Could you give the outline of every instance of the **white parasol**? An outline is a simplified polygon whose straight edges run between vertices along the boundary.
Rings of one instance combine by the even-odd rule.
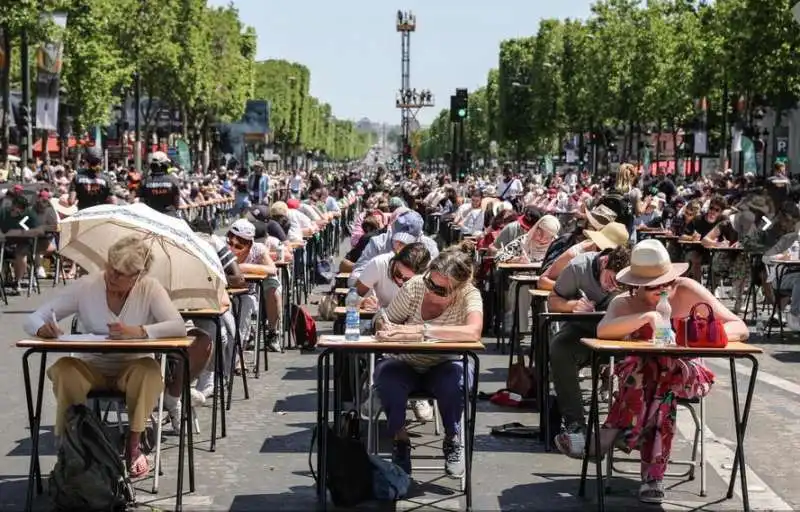
[[[226,284],[225,274],[215,250],[210,244],[195,234],[183,220],[162,214],[141,203],[125,205],[101,205],[85,209],[61,221],[60,228],[60,255],[72,260],[90,273],[103,271],[106,265],[108,250],[115,242],[131,234],[138,234],[151,244],[151,254],[153,262],[148,275],[158,280],[166,289],[178,309],[199,308],[219,308],[219,289]]]

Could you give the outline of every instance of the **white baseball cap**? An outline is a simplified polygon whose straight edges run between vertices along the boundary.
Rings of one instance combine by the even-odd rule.
[[[256,231],[255,227],[251,222],[246,219],[238,219],[230,226],[229,232],[241,239],[250,241],[254,240]]]

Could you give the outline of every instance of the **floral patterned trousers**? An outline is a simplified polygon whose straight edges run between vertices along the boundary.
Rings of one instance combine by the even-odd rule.
[[[670,456],[675,427],[678,398],[692,398],[705,396],[710,390],[714,376],[699,359],[682,359],[663,357],[640,357],[630,356],[616,366],[615,372],[619,379],[619,392],[610,409],[604,427],[622,429],[625,443],[630,449],[639,449],[641,457],[641,477],[643,482],[662,481]]]

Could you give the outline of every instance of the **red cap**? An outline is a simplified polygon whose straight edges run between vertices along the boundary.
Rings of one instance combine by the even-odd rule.
[[[39,198],[49,200],[51,197],[50,191],[46,189],[43,189],[39,191],[38,196]]]
[[[293,199],[286,200],[287,207],[291,209],[298,209],[300,205],[300,201],[297,199]]]
[[[12,187],[12,193],[15,194],[21,194],[23,191],[24,190],[22,186],[18,184]]]

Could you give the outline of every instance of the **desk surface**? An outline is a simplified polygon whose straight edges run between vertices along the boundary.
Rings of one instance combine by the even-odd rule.
[[[509,278],[511,281],[523,283],[533,283],[538,282],[540,276],[528,274],[517,273],[510,276]]]
[[[347,279],[349,278],[351,274],[347,272],[341,272],[335,275],[336,279]]]
[[[568,320],[598,320],[602,319],[605,314],[605,311],[589,311],[587,312],[573,312],[569,313],[563,312],[541,312],[539,315],[547,316],[549,319],[557,321],[561,319]]]
[[[191,309],[180,309],[179,312],[183,317],[194,318],[207,318],[219,316],[224,314],[230,309],[229,305],[216,309],[211,308]]]
[[[366,318],[373,317],[378,311],[369,310],[360,310],[359,313],[360,317],[368,317]],[[334,314],[337,316],[346,316],[346,306],[339,306],[334,309]]]
[[[227,288],[227,293],[232,296],[236,296],[249,293],[249,289],[247,288]]]
[[[651,341],[635,340],[625,341],[588,338],[582,338],[580,342],[593,350],[600,352],[626,352],[649,353],[690,357],[714,356],[718,357],[733,356],[748,354],[759,354],[764,351],[759,347],[741,342],[729,342],[726,348],[705,348],[674,346],[654,346]]]
[[[346,342],[344,336],[326,336],[321,337],[318,342],[317,346],[321,348],[345,348],[355,350],[372,350],[395,351],[421,352],[430,351],[482,351],[486,349],[482,342],[458,342],[448,341],[412,342],[377,342],[373,336],[360,336],[359,342]]]
[[[552,293],[550,290],[532,289],[530,290],[529,291],[530,295],[534,297],[545,298],[550,297],[548,296]]]
[[[16,348],[34,348],[42,350],[68,350],[93,352],[99,349],[107,350],[120,349],[118,350],[137,349],[144,351],[154,350],[153,351],[163,350],[184,349],[190,347],[194,341],[194,337],[185,337],[181,338],[144,339],[132,340],[116,340],[96,341],[92,340],[80,341],[68,341],[37,339],[17,341]]]
[[[520,271],[527,270],[536,270],[541,269],[543,263],[539,262],[534,263],[499,263],[497,268],[504,270]]]
[[[261,274],[245,273],[244,275],[243,273],[243,278],[247,281],[257,282],[260,281],[264,280],[271,276],[267,275],[269,274]]]

